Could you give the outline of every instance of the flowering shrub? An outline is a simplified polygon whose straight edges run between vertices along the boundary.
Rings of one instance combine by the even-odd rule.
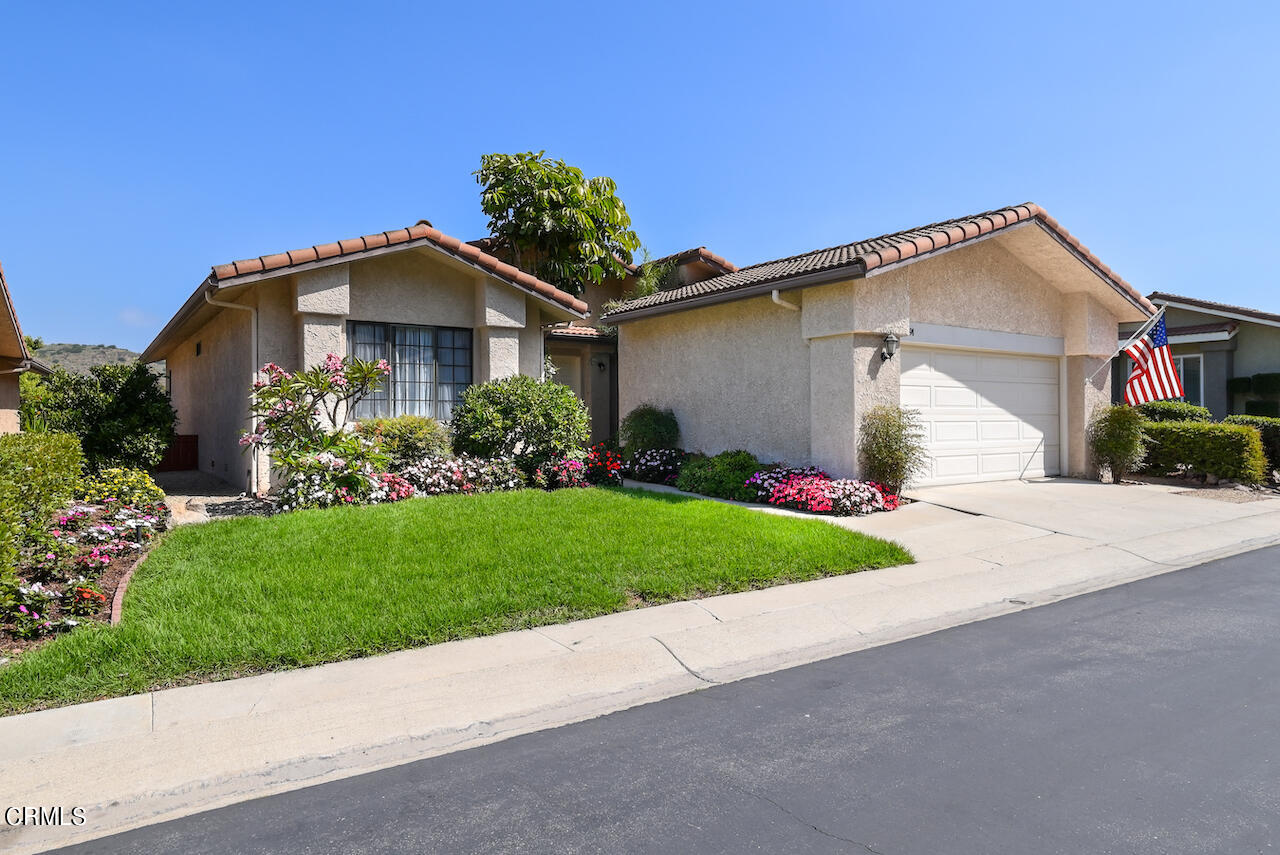
[[[675,485],[681,469],[689,455],[682,450],[671,448],[659,448],[640,451],[633,456],[627,467],[628,474],[636,480],[667,485]]]
[[[11,631],[16,637],[24,639],[33,639],[45,634],[53,632],[55,627],[50,620],[35,609],[23,604],[18,606],[13,616],[14,625]]]
[[[430,456],[403,470],[401,474],[412,486],[418,495],[432,495],[493,492],[518,489],[525,485],[524,477],[512,459],[503,458],[487,459],[466,455],[456,457]]]
[[[826,513],[843,516],[862,515],[889,509],[884,490],[876,483],[847,479],[832,480],[821,471],[791,470],[786,475],[769,479],[771,493],[766,501],[770,504],[816,513]],[[893,507],[897,507],[897,496],[892,496]]]
[[[239,443],[247,449],[268,448],[273,466],[284,475],[282,510],[338,504],[393,500],[392,496],[404,497],[402,484],[390,490],[384,476],[389,460],[373,440],[347,428],[347,418],[361,399],[379,386],[391,369],[386,360],[371,362],[328,354],[323,363],[293,374],[270,362],[261,369],[266,378],[254,381],[250,408],[256,419],[254,430],[243,435]]]
[[[818,478],[826,480],[831,480],[826,472],[817,467],[789,467],[777,466],[758,471],[746,480],[745,486],[750,489],[754,489],[756,494],[756,502],[769,503],[774,494],[775,488],[793,478]]]
[[[623,480],[623,459],[617,451],[608,448],[605,443],[598,443],[588,450],[584,463],[586,480],[592,484],[621,485]]]
[[[145,471],[134,469],[110,468],[101,471],[98,475],[87,480],[83,487],[83,497],[88,503],[97,504],[118,503],[124,505],[154,505],[164,502],[165,494]]]
[[[568,458],[563,458],[545,463],[536,469],[533,478],[533,482],[535,486],[548,491],[564,488],[574,488],[591,486],[586,476],[586,466],[582,461]]]

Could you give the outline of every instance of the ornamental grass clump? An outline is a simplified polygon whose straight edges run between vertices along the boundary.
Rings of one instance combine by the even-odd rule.
[[[859,440],[859,450],[863,472],[874,482],[886,485],[893,494],[897,495],[917,477],[927,470],[929,457],[925,439],[925,433],[919,412],[915,410],[885,405],[873,407],[863,419]]]

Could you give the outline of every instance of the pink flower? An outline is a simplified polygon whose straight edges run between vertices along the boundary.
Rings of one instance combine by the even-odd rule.
[[[329,353],[326,357],[324,363],[325,370],[330,373],[342,372],[344,367],[342,358],[335,354]]]
[[[389,374],[391,371],[391,367],[387,360],[383,359],[379,359],[376,364],[376,368],[384,374]]]

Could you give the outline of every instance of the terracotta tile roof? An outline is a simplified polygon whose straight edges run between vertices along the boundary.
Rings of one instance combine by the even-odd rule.
[[[674,262],[679,266],[696,260],[720,269],[727,274],[738,271],[738,267],[717,254],[710,251],[704,246],[684,250],[680,252],[652,260],[651,264]]]
[[[442,233],[424,220],[411,227],[368,235],[214,266],[211,278],[221,284],[234,284],[228,281],[239,277],[273,271],[336,257],[355,255],[385,247],[419,242],[428,243],[446,254],[479,267],[500,279],[525,290],[530,291],[581,314],[589,312],[586,302],[500,260],[474,245]]]
[[[1027,203],[941,222],[741,268],[734,272],[630,301],[605,316],[618,319],[631,312],[736,290],[778,284],[804,275],[847,269],[850,278],[866,275],[869,271],[962,243],[1025,221],[1037,220],[1097,269],[1117,288],[1148,312],[1156,311],[1144,296],[1112,271],[1038,205]]]
[[[1149,295],[1149,299],[1156,303],[1172,302],[1203,309],[1209,312],[1223,312],[1275,323],[1280,323],[1280,314],[1269,313],[1259,310],[1190,297],[1176,295],[1163,292],[1154,292]]]
[[[548,331],[548,336],[555,337],[563,337],[577,339],[600,339],[613,337],[613,333],[589,326],[573,325],[551,327]]]
[[[12,322],[17,339],[19,351],[18,358],[25,361],[31,359],[31,355],[27,349],[16,311],[4,274],[2,265],[0,265],[0,292],[3,296],[5,307]]]

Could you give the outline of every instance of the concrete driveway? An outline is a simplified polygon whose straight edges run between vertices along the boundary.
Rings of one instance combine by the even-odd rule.
[[[1141,484],[1110,485],[1067,478],[1050,478],[1025,481],[1006,481],[938,487],[907,491],[914,503],[893,513],[839,520],[839,525],[900,542],[920,559],[971,557],[1001,565],[1054,558],[1106,547],[1159,563],[1175,560],[1183,564],[1189,555],[1211,555],[1220,551],[1238,551],[1243,544],[1280,535],[1280,499],[1267,494],[1218,491],[1219,498],[1205,498],[1206,491],[1190,491],[1182,487]]]

